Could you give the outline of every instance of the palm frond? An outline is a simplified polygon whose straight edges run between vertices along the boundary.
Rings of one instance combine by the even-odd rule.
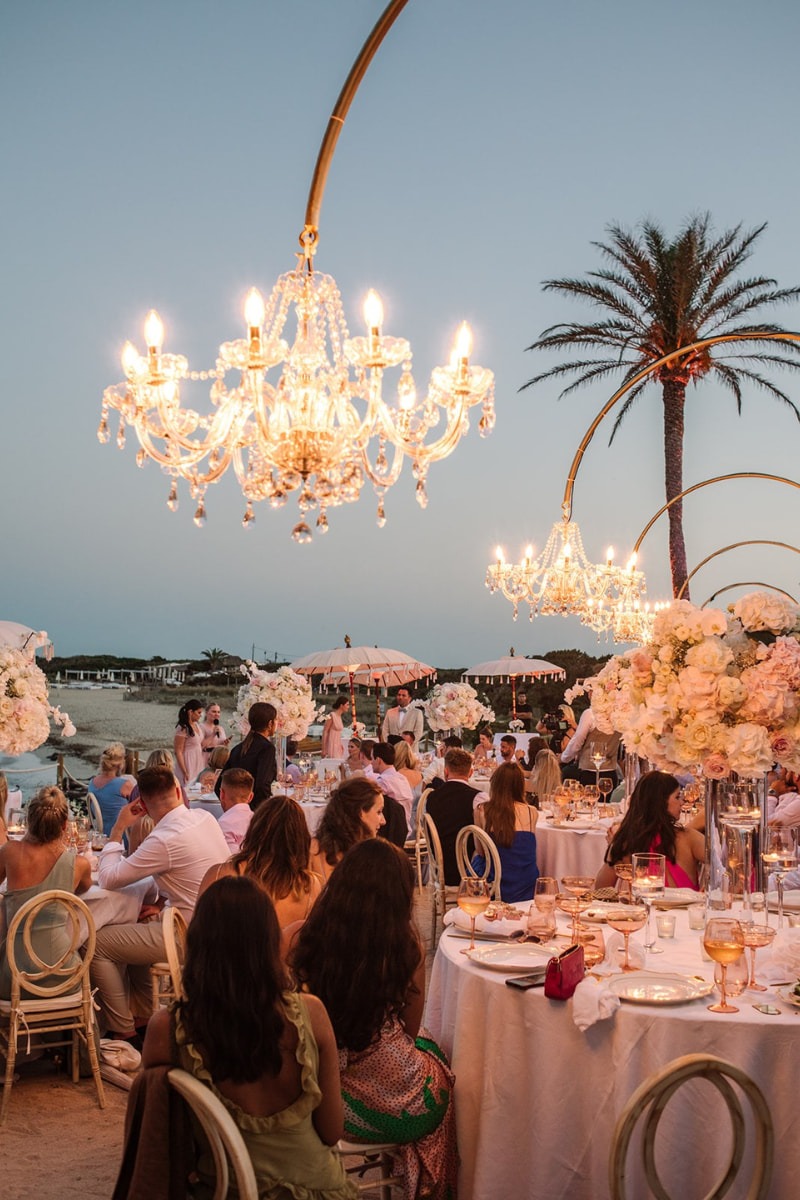
[[[800,422],[800,410],[795,402],[769,379],[747,368],[736,368],[736,374],[742,379],[753,383],[759,388],[787,405],[794,413]],[[711,367],[717,373],[718,364],[715,362]]]
[[[608,445],[611,445],[623,421],[629,412],[635,401],[650,383],[655,381],[649,379],[644,381],[631,390],[625,399],[622,407],[615,419],[609,439]]]

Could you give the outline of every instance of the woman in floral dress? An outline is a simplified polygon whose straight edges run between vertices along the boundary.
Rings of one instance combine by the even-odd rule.
[[[456,1197],[457,1159],[453,1094],[454,1077],[439,1047],[430,1039],[419,1035],[424,1002],[425,960],[419,937],[412,923],[414,876],[408,857],[382,838],[361,841],[344,855],[299,934],[291,962],[300,986],[322,1000],[331,1018],[338,1046],[347,1138],[364,1142],[395,1142],[401,1146],[395,1166],[402,1176],[405,1200],[452,1200]]]

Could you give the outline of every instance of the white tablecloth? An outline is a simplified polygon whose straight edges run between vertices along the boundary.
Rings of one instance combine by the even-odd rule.
[[[739,1014],[720,1015],[707,1012],[708,999],[670,1008],[622,1004],[614,1017],[580,1034],[571,1017],[572,1002],[547,1001],[540,989],[521,991],[505,986],[504,975],[476,967],[460,953],[465,943],[445,933],[436,952],[424,1022],[450,1058],[456,1075],[456,1111],[461,1164],[459,1200],[607,1200],[607,1162],[615,1121],[637,1085],[678,1056],[697,1051],[717,1055],[742,1067],[762,1089],[772,1111],[776,1140],[771,1200],[784,1200],[799,1193],[800,1149],[795,1118],[800,1011],[779,1001],[781,1016],[756,1013],[751,1004],[777,1000],[775,992],[746,993],[737,1000]],[[708,1191],[727,1162],[730,1124],[722,1103],[710,1085],[700,1082],[685,1086],[663,1114],[659,1129],[659,1166],[668,1192],[691,1199]],[[670,947],[670,954],[649,957],[648,969],[681,971],[711,978],[711,964],[701,962],[698,933],[689,932],[685,912],[677,913],[679,939],[658,944]],[[648,1194],[632,1152],[629,1162],[629,1196],[639,1198]]]
[[[310,834],[315,835],[327,806],[328,801],[326,799],[316,798],[318,799],[298,801],[300,807],[306,820]]]
[[[189,805],[191,809],[199,809],[208,812],[217,819],[222,815],[223,809],[214,792],[204,794],[199,796],[189,793]]]
[[[536,827],[537,859],[540,875],[551,876],[559,880],[568,875],[594,877],[601,867],[607,844],[607,823],[591,829],[577,829],[570,825],[559,827],[549,823],[541,812]]]

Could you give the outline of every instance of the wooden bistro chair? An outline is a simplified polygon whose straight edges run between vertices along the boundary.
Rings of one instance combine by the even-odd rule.
[[[63,890],[47,890],[27,901],[11,921],[6,944],[6,953],[11,975],[11,1000],[0,1000],[0,1039],[6,1058],[0,1125],[4,1122],[10,1097],[19,1039],[29,1042],[31,1034],[62,1034],[61,1040],[48,1040],[48,1046],[71,1046],[72,1082],[79,1080],[79,1038],[86,1044],[100,1109],[106,1107],[94,1032],[94,1015],[89,980],[89,969],[95,951],[96,933],[90,910],[77,896]],[[48,962],[35,949],[35,925],[37,917],[48,907],[63,909],[67,917],[69,946],[56,961]],[[24,969],[17,961],[16,939],[19,934],[30,969]],[[82,958],[77,952],[83,943],[86,947]]]
[[[394,1186],[402,1190],[402,1180],[400,1176],[393,1173],[393,1153],[397,1151],[397,1145],[392,1143],[370,1144],[342,1140],[337,1143],[336,1152],[345,1160],[356,1156],[359,1161],[349,1165],[345,1162],[345,1172],[355,1184],[359,1193],[374,1193],[379,1190],[381,1200],[390,1200]],[[379,1178],[364,1178],[367,1172],[379,1170]]]
[[[166,906],[162,912],[162,927],[167,961],[154,963],[150,969],[153,1009],[167,1005],[175,999],[183,998],[182,971],[185,959],[187,928],[185,920],[179,910],[172,906]]]
[[[216,1180],[213,1200],[226,1200],[229,1195],[229,1158],[236,1180],[238,1200],[258,1200],[258,1189],[255,1174],[247,1148],[240,1132],[233,1119],[225,1107],[209,1088],[189,1073],[176,1067],[168,1073],[169,1084],[182,1097],[192,1110],[206,1137],[214,1160]]]
[[[426,813],[427,800],[432,789],[426,788],[422,792],[417,805],[415,831],[406,841],[404,848],[406,853],[415,860],[415,868],[419,893],[422,894],[424,889],[423,878],[423,862],[428,860],[428,846],[424,822]]]
[[[431,946],[435,948],[437,920],[443,920],[446,910],[457,903],[457,887],[453,886],[448,887],[445,883],[442,847],[434,821],[426,811],[424,818],[428,851],[429,873],[429,884],[432,894],[432,905]]]
[[[93,830],[100,834],[104,834],[104,825],[99,803],[95,794],[89,791],[87,797],[87,806],[89,821]]]
[[[690,1054],[674,1060],[647,1080],[633,1093],[617,1121],[609,1159],[609,1187],[612,1200],[625,1200],[631,1193],[627,1188],[626,1163],[631,1136],[641,1117],[644,1121],[642,1152],[648,1191],[659,1200],[670,1200],[656,1170],[655,1142],[660,1118],[670,1098],[688,1079],[705,1078],[714,1085],[727,1106],[732,1126],[732,1149],[728,1167],[717,1184],[707,1195],[710,1200],[719,1200],[728,1193],[740,1169],[745,1147],[745,1121],[741,1103],[729,1080],[737,1084],[750,1104],[754,1123],[755,1145],[752,1179],[745,1200],[765,1200],[769,1192],[774,1156],[774,1130],[768,1106],[760,1089],[742,1069],[718,1057],[702,1054]]]
[[[478,873],[472,867],[468,842],[473,841],[473,853],[481,854],[485,860],[485,867],[481,878],[486,879],[492,873],[490,892],[492,899],[501,900],[501,879],[502,871],[499,853],[493,839],[477,825],[467,825],[459,831],[456,841],[456,858],[461,876],[478,877]]]

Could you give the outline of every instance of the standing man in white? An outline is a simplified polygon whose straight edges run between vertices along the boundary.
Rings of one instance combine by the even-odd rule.
[[[400,737],[406,732],[412,732],[415,736],[415,744],[419,745],[423,732],[423,715],[421,709],[415,706],[411,707],[411,693],[407,687],[402,686],[397,689],[396,696],[396,706],[389,709],[386,714],[382,726],[382,741],[387,742],[390,736]]]

